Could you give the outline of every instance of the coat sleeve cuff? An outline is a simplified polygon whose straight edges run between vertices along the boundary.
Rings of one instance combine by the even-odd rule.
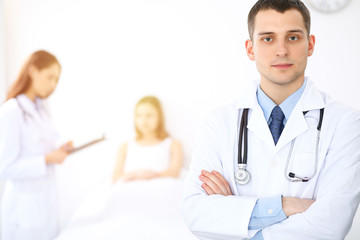
[[[250,230],[257,229],[262,229],[273,224],[280,222],[286,219],[287,218],[282,208],[282,199],[281,194],[277,196],[264,198],[259,198],[257,201],[251,216],[249,224],[249,228]]]

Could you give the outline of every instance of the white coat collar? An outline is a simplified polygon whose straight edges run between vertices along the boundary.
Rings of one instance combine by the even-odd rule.
[[[264,116],[261,108],[257,101],[256,94],[257,87],[259,83],[258,81],[252,83],[242,92],[242,96],[240,98],[235,104],[236,109],[250,108],[248,125],[248,129],[263,140],[269,147],[273,148],[276,152],[295,138],[309,129],[305,118],[303,112],[318,109],[324,108],[326,104],[323,96],[313,82],[309,79],[307,79],[307,83],[304,92],[293,110],[278,142],[276,146],[275,145],[266,120]]]
[[[16,99],[18,102],[20,108],[30,114],[37,114],[43,110],[43,103],[41,99],[40,98],[36,98],[34,103],[31,99],[29,99],[25,94],[21,94],[17,96]]]

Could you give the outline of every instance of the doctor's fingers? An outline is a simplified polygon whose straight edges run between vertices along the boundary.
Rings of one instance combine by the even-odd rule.
[[[74,141],[69,141],[67,142],[60,147],[60,149],[65,150],[63,151],[71,152],[71,149],[72,151],[74,147],[73,142]]]
[[[68,152],[61,149],[58,149],[51,152],[45,156],[46,163],[51,164],[59,164],[63,163],[65,159],[68,155]]]
[[[205,183],[204,184],[203,182],[202,187],[208,195],[212,195],[216,193]]]
[[[230,187],[228,182],[221,174],[216,171],[212,171],[213,174],[217,177],[224,183],[228,193],[230,194],[228,195],[233,195]]]
[[[56,163],[61,164],[65,161],[66,157],[69,155],[68,151],[63,150],[59,150],[57,156],[56,155],[57,160],[56,158]]]
[[[203,175],[201,175],[200,174],[199,179],[204,182],[204,184],[210,188],[213,193],[214,194],[218,194],[225,195],[225,194],[220,187],[221,186],[219,186],[213,181],[209,178]]]
[[[200,175],[200,180],[201,180],[209,186],[216,194],[229,195],[232,193],[228,191],[223,181],[213,174],[203,170],[202,173],[201,177]]]

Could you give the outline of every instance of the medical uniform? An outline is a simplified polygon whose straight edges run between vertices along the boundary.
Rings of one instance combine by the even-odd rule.
[[[334,101],[328,96],[317,89],[311,81],[307,80],[305,89],[286,122],[285,127],[276,146],[271,134],[267,120],[257,98],[257,85],[255,84],[244,92],[236,103],[221,108],[211,113],[200,129],[193,151],[193,158],[185,185],[182,212],[191,231],[201,239],[244,239],[253,237],[260,230],[264,240],[343,239],[350,229],[353,218],[358,206],[360,197],[360,113]],[[261,229],[249,230],[249,223],[258,200],[270,199],[281,195],[288,197],[311,198],[317,201],[304,213],[294,215]],[[251,174],[251,181],[245,185],[238,185],[233,177],[238,169],[237,163],[239,131],[241,113],[244,108],[249,108],[248,128],[248,154],[247,169]],[[199,177],[201,170],[215,170],[222,174],[229,183],[234,196],[209,195],[202,189]],[[320,108],[325,108],[320,138],[317,168],[314,166]],[[311,176],[315,168],[315,176],[307,182],[290,182],[285,175],[292,171],[300,176]],[[270,203],[266,212],[269,218],[279,215],[279,209],[273,209]],[[291,145],[295,141],[287,170],[286,165]]]
[[[22,94],[17,97],[9,100],[0,107],[0,178],[5,181],[5,188],[1,204],[1,240],[32,240],[47,240],[54,239],[58,232],[59,227],[58,214],[58,203],[54,165],[47,165],[45,161],[45,155],[57,148],[55,143],[57,136],[47,112],[44,107],[42,100],[36,99],[35,103],[30,100],[26,95]]]

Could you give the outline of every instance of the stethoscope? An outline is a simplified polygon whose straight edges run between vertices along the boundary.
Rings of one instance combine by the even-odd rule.
[[[242,114],[240,128],[239,132],[238,153],[238,170],[235,174],[235,179],[237,183],[242,185],[246,184],[250,181],[251,177],[250,173],[246,170],[247,164],[248,142],[247,125],[249,108],[244,108]],[[318,153],[320,137],[320,133],[323,120],[324,108],[320,109],[320,115],[318,124],[317,129],[318,131],[317,136],[315,156],[314,166],[314,170],[311,176],[307,177],[299,176],[292,172],[288,172],[288,168],[295,142],[295,139],[292,141],[287,159],[285,170],[285,175],[286,179],[292,182],[307,182],[315,176],[317,171],[318,159]],[[304,117],[308,111],[304,112],[303,111]],[[244,153],[242,154],[243,149]]]

